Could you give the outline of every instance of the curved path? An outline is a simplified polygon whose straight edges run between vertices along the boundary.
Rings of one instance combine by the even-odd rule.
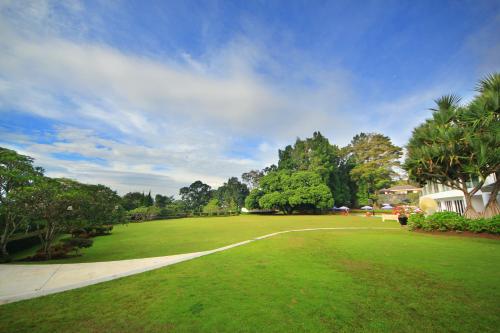
[[[0,265],[0,305],[21,300],[28,299],[77,288],[136,274],[200,257],[285,233],[324,230],[400,230],[400,228],[380,228],[346,227],[338,227],[336,228],[319,228],[301,229],[282,231],[269,234],[223,247],[212,250],[167,256],[137,259],[103,262],[68,264],[24,265]]]

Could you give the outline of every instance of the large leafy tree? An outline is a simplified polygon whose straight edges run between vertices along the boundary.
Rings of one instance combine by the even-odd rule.
[[[49,260],[51,257],[51,245],[58,234],[68,231],[73,228],[83,226],[87,223],[87,216],[85,210],[90,205],[86,204],[89,199],[88,194],[82,184],[66,179],[58,179],[44,178],[35,183],[34,186],[24,188],[23,195],[23,202],[25,202],[25,214],[30,220],[34,222],[40,238],[42,246],[42,251]]]
[[[138,192],[130,192],[125,194],[122,198],[122,206],[127,210],[132,210],[137,208],[144,205],[143,204],[145,199],[145,197],[144,193]]]
[[[80,208],[79,213],[79,218],[84,219],[84,226],[114,224],[123,222],[124,218],[123,209],[120,205],[121,200],[117,193],[104,185],[94,185],[80,184],[79,188],[78,207]]]
[[[193,182],[190,186],[181,188],[179,192],[183,201],[186,203],[187,208],[193,211],[200,212],[202,209],[209,201],[211,199],[212,191],[210,186],[198,180],[198,181]]]
[[[230,177],[228,181],[218,188],[215,194],[218,200],[220,207],[225,209],[234,208],[239,211],[244,204],[245,200],[249,193],[248,187],[244,184],[239,181],[237,177]]]
[[[399,159],[402,154],[402,149],[392,143],[389,137],[376,133],[360,133],[353,138],[350,144],[347,148],[351,160],[355,165],[350,171],[350,175],[356,183],[358,190],[358,201],[361,205],[370,203],[377,204],[377,191],[391,184],[396,174],[395,169],[399,164]]]
[[[259,188],[254,189],[247,198],[246,203],[247,207],[251,209],[259,208],[270,209],[277,209],[286,214],[290,214],[296,210],[319,210],[331,208],[334,202],[332,194],[319,175],[310,171],[302,171],[292,172],[285,170],[281,170],[270,173],[262,178],[260,182]]]
[[[432,118],[428,119],[414,130],[408,145],[408,151],[405,167],[411,178],[421,183],[434,182],[462,191],[466,204],[465,217],[476,218],[481,215],[472,207],[472,196],[478,192],[482,187],[486,178],[492,174],[497,174],[497,181],[494,185],[490,201],[488,203],[486,212],[489,216],[498,214],[499,210],[496,198],[499,189],[498,180],[500,165],[500,146],[499,103],[500,81],[499,74],[493,74],[481,81],[478,88],[479,94],[469,105],[461,106],[459,98],[453,95],[444,96],[436,101],[437,107],[433,111]],[[471,179],[478,179],[474,184]]]
[[[335,145],[330,144],[329,140],[323,136],[320,132],[314,132],[312,137],[304,140],[297,139],[293,146],[290,145],[279,151],[279,160],[278,167],[280,170],[299,171],[311,171],[319,175],[323,181],[330,189],[335,196],[337,203],[343,205],[351,205],[353,200],[353,187],[349,172],[352,167],[352,161],[348,155]]]
[[[31,157],[22,155],[12,150],[0,147],[0,245],[3,258],[8,255],[6,246],[10,238],[25,220],[22,215],[21,194],[21,190],[25,187],[32,186],[35,181],[43,175],[43,168],[33,166],[33,160]]]

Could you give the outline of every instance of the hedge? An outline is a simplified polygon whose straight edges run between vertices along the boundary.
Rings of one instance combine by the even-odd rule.
[[[408,226],[408,230],[439,231],[455,231],[459,232],[464,231],[468,231],[478,233],[500,234],[500,215],[487,219],[483,218],[479,219],[467,219],[457,213],[451,212],[438,212],[426,217],[422,214],[414,214],[409,217]]]
[[[7,250],[10,254],[18,252],[32,247],[40,244],[40,239],[36,230],[35,232],[25,233],[14,235],[11,240],[7,244]]]

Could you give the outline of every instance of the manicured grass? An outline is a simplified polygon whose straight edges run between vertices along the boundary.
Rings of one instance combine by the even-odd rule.
[[[284,234],[197,259],[130,277],[46,297],[0,306],[0,332],[253,332],[498,332],[500,321],[500,241],[475,238],[447,237],[412,233],[404,230],[377,231],[314,231]]]
[[[94,244],[91,248],[82,250],[83,256],[48,262],[37,262],[46,263],[95,262],[161,256],[208,250],[278,231],[294,229],[318,227],[398,227],[399,223],[392,221],[381,222],[381,218],[369,217],[326,215],[275,216],[241,215],[232,217],[192,218],[146,222],[115,226],[112,235],[94,238]],[[34,254],[36,247],[13,256],[18,259]]]

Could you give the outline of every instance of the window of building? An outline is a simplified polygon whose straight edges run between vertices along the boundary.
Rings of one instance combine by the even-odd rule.
[[[454,202],[456,210],[455,211],[462,215],[465,211],[465,206],[463,200],[455,200]]]

